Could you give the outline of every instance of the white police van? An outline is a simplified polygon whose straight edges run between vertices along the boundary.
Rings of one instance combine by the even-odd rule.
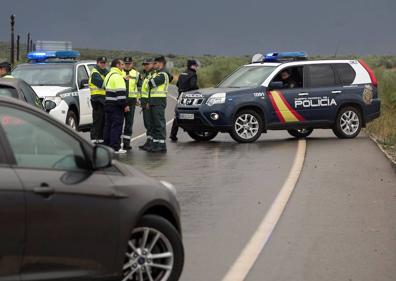
[[[80,53],[71,49],[71,42],[38,41],[36,44],[36,50],[28,54],[29,63],[20,64],[12,71],[12,75],[16,77],[24,80],[31,85],[43,103],[50,100],[51,108],[49,114],[58,120],[70,126],[76,130],[88,131],[92,123],[92,108],[90,100],[90,92],[88,84],[90,69],[97,63],[94,61],[78,61]]]

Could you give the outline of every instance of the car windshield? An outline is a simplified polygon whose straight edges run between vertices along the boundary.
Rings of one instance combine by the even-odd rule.
[[[261,66],[244,66],[238,69],[219,84],[218,87],[225,88],[230,88],[257,87],[261,85],[268,77],[274,70],[277,66],[265,66],[259,65]]]
[[[59,65],[43,64],[33,64],[31,65],[23,65],[18,66],[13,70],[12,74],[17,78],[19,78],[25,81],[29,84],[33,86],[72,86],[73,70],[73,65],[67,65],[63,64]]]

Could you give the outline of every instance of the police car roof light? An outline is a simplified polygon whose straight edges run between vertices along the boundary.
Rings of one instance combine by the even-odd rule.
[[[27,58],[31,61],[43,61],[49,59],[74,59],[78,58],[81,54],[77,51],[71,50],[62,50],[58,51],[36,51],[28,53]]]
[[[307,60],[308,58],[307,54],[304,52],[275,52],[273,53],[267,53],[264,58],[264,62],[273,62],[292,61],[303,60]]]

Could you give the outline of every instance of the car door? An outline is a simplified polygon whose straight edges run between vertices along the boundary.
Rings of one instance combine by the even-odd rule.
[[[83,278],[105,276],[111,272],[119,235],[119,198],[113,188],[110,180],[103,172],[90,170],[87,158],[87,148],[92,148],[70,133],[67,129],[46,116],[31,112],[23,111],[12,108],[0,108],[0,115],[8,115],[10,125],[3,128],[10,144],[15,160],[15,170],[25,189],[27,208],[27,239],[21,273],[22,280],[69,280],[73,278]]]
[[[302,113],[309,121],[317,123],[328,123],[336,113],[337,107],[336,97],[341,91],[340,86],[337,84],[335,74],[332,65],[327,63],[325,64],[311,64],[307,66],[307,83],[306,96],[301,98],[298,102],[298,107],[302,108]]]
[[[15,172],[11,167],[7,158],[4,147],[7,145],[2,126],[7,126],[9,122],[7,116],[3,115],[0,120],[0,206],[0,281],[20,281],[20,270],[24,248],[26,227],[26,208],[23,188]]]
[[[90,98],[90,91],[88,86],[88,82],[89,76],[87,71],[85,65],[78,65],[77,68],[77,85],[80,107],[80,125],[85,125],[92,124],[92,108]]]

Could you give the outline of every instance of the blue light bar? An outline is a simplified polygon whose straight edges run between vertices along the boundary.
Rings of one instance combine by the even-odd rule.
[[[74,59],[78,58],[81,54],[77,51],[71,50],[64,50],[60,51],[36,51],[28,53],[27,58],[32,61],[43,61],[47,59],[55,58],[62,59]]]
[[[298,60],[307,60],[308,55],[304,52],[279,52],[275,53],[267,53],[264,58],[264,62],[273,62],[288,61],[293,60],[291,61]]]

